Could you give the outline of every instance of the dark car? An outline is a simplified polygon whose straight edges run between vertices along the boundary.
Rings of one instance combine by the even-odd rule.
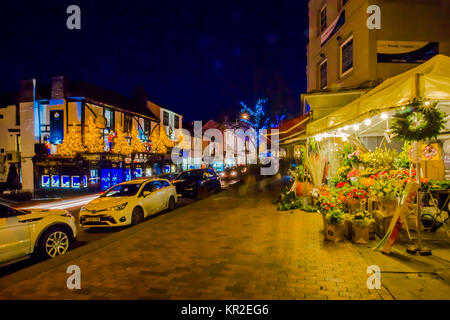
[[[182,172],[176,179],[171,182],[176,186],[177,194],[181,194],[182,197],[202,198],[203,197],[210,193],[217,192],[221,191],[221,186],[219,178],[214,169],[209,168],[207,169],[193,169]]]
[[[165,174],[161,174],[157,176],[159,178],[169,180],[171,182],[176,179],[179,175],[181,173],[163,173]]]
[[[239,179],[240,177],[241,172],[235,167],[231,167],[233,168],[226,168],[221,172],[219,173],[219,177],[223,180],[230,180]]]

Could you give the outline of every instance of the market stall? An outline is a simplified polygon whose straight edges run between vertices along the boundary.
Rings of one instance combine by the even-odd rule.
[[[438,55],[419,66],[385,81],[356,100],[320,119],[309,123],[307,127],[308,140],[302,152],[302,162],[296,169],[290,171],[295,183],[281,194],[278,207],[281,211],[300,207],[307,211],[319,210],[323,214],[325,235],[328,240],[339,241],[347,237],[357,243],[366,243],[377,235],[381,240],[376,247],[388,254],[401,228],[406,231],[406,235],[422,254],[420,236],[425,224],[425,216],[431,219],[434,227],[440,226],[447,228],[445,224],[448,219],[448,199],[435,193],[437,187],[441,193],[446,193],[450,184],[445,181],[450,179],[450,120],[450,58],[443,55]]]

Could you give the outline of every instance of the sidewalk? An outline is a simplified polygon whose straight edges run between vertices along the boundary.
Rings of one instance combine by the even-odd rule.
[[[224,192],[148,220],[142,224],[122,231],[72,251],[64,256],[38,264],[0,279],[0,299],[392,299],[397,297],[390,294],[399,285],[382,275],[382,290],[368,290],[366,284],[367,279],[366,268],[372,264],[378,264],[383,272],[391,259],[365,246],[356,246],[349,242],[333,243],[323,241],[322,217],[318,214],[297,211],[279,212],[272,203],[280,187],[278,183],[254,189],[244,185],[236,186]],[[81,290],[70,290],[66,288],[67,267],[74,264],[81,268]],[[435,290],[449,293],[448,289],[440,281]],[[404,268],[403,261],[397,265],[400,270]],[[416,284],[417,280],[411,279],[411,283]]]

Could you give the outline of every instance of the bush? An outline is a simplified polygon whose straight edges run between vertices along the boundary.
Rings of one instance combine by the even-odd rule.
[[[15,201],[27,201],[31,200],[32,196],[32,194],[31,192],[21,191],[13,191],[13,192],[5,194],[2,195],[3,198],[8,200]]]

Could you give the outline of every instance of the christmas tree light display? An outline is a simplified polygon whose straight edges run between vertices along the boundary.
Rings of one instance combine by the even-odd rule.
[[[104,150],[104,139],[99,128],[98,129],[93,118],[89,118],[86,129],[85,134],[84,140],[87,151],[93,153],[99,152],[103,152]]]
[[[165,154],[167,151],[167,147],[171,147],[173,146],[173,142],[169,139],[163,127],[160,126],[159,129],[157,128],[154,129],[151,135],[152,148],[152,152],[156,153]]]
[[[124,155],[130,155],[132,151],[132,149],[127,140],[126,135],[122,130],[123,129],[118,128],[116,131],[117,135],[114,139],[114,145],[112,151],[112,152]]]
[[[62,155],[63,156],[68,156],[72,157],[76,155],[78,153],[85,151],[85,148],[81,140],[81,133],[79,128],[74,126],[73,126],[69,128],[68,132],[64,138],[63,142],[58,146],[58,154]]]
[[[142,140],[140,139],[138,129],[137,131],[134,127],[132,130],[131,137],[131,146],[132,152],[136,153],[145,152],[147,151],[147,149]]]

